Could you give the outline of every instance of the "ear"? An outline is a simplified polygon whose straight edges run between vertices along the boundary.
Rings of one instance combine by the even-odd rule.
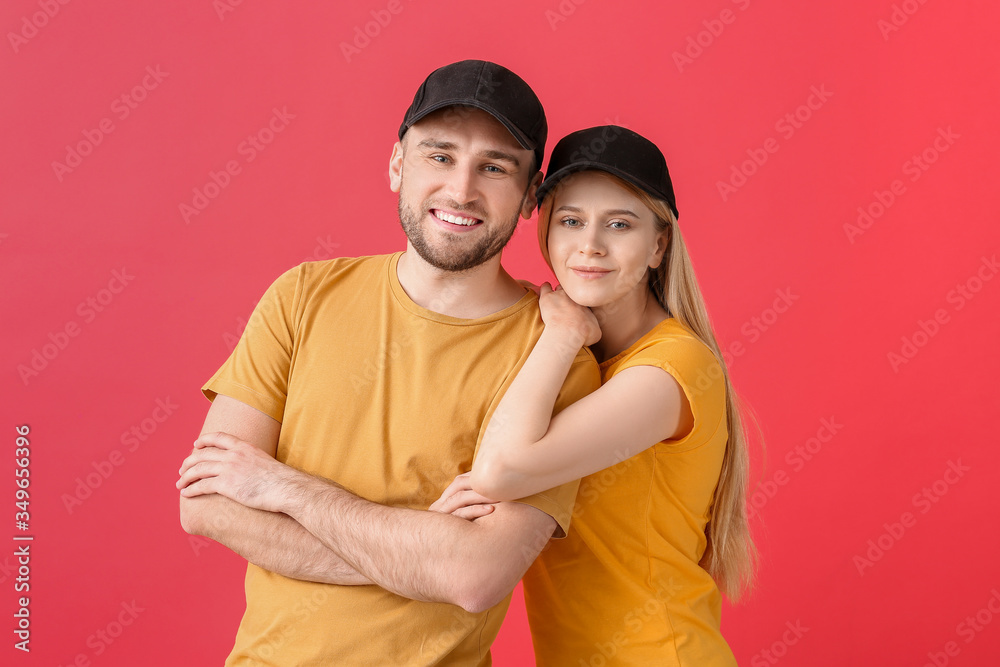
[[[660,265],[669,246],[670,234],[670,229],[669,227],[657,235],[655,249],[648,266],[654,269]]]
[[[521,215],[522,219],[530,219],[537,205],[537,190],[543,179],[543,175],[541,171],[537,171],[529,184],[528,191],[522,206]]]
[[[388,173],[391,192],[399,193],[401,182],[401,177],[403,158],[403,148],[401,142],[397,141],[394,145],[389,162],[389,169]]]

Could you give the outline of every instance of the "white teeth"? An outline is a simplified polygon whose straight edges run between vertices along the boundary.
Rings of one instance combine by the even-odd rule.
[[[438,218],[439,218],[450,223],[466,226],[470,226],[478,222],[476,219],[456,216],[438,210],[436,214]]]

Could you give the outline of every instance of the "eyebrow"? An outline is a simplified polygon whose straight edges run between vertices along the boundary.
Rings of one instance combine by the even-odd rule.
[[[432,139],[423,139],[418,144],[419,147],[423,147],[444,150],[453,150],[457,148],[457,145],[451,142]]]
[[[636,213],[628,209],[610,209],[602,212],[605,215],[627,215],[638,219],[639,217]],[[559,207],[556,211],[566,211],[578,213],[583,213],[582,209],[569,205],[564,205]]]
[[[493,160],[504,161],[510,163],[515,167],[520,167],[520,160],[514,155],[504,151],[493,149],[489,149],[480,152],[479,156]],[[456,143],[429,138],[420,141],[417,145],[420,147],[442,150],[456,150],[459,148]]]
[[[515,167],[520,167],[520,162],[517,157],[512,154],[503,151],[492,149],[494,150],[488,150],[481,152],[482,156],[490,159],[509,162]]]

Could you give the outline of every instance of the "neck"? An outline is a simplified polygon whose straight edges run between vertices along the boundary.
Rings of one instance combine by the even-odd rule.
[[[500,254],[481,265],[465,271],[449,271],[438,268],[426,262],[408,242],[406,250],[397,263],[397,276],[404,291],[418,305],[439,314],[464,319],[475,319],[488,316],[514,304],[528,292],[502,268]]]
[[[592,308],[602,330],[601,340],[591,348],[600,363],[609,359],[627,349],[660,322],[667,318],[668,314],[651,293],[644,281],[624,297],[604,306]]]

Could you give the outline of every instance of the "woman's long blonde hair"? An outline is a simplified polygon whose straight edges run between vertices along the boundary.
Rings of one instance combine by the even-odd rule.
[[[724,379],[728,438],[720,475],[709,513],[710,519],[706,527],[707,547],[700,564],[714,579],[722,592],[733,602],[753,587],[759,555],[750,532],[747,504],[750,471],[748,439],[743,417],[743,407],[732,386],[723,356],[714,334],[692,264],[678,226],[676,217],[667,203],[617,177],[612,177],[623,187],[640,199],[654,214],[658,231],[668,233],[667,249],[659,266],[648,272],[648,286],[659,303],[667,312],[712,350],[716,357]],[[551,268],[547,245],[551,208],[554,197],[550,193],[541,204],[538,220],[539,241],[543,256]]]

